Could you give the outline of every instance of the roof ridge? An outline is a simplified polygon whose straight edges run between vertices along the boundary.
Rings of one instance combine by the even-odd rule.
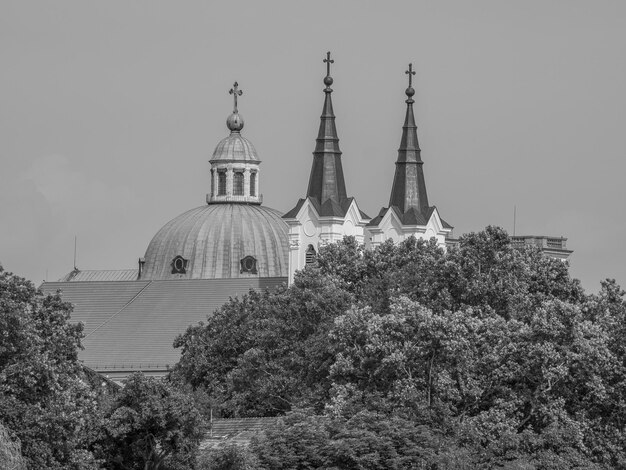
[[[138,292],[120,309],[95,328],[88,334],[84,337],[85,339],[103,326],[120,313],[140,296],[143,292],[153,281],[149,280],[145,286]]]

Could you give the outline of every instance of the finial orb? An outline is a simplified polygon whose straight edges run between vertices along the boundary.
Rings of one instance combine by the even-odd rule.
[[[410,98],[415,95],[415,91],[413,87],[408,87],[405,92],[406,95]]]
[[[242,116],[238,113],[232,113],[227,119],[227,126],[230,131],[237,132],[241,131],[244,126],[244,121]]]
[[[324,84],[329,87],[330,86],[333,84],[333,80],[332,77],[328,76],[327,75],[324,79]]]

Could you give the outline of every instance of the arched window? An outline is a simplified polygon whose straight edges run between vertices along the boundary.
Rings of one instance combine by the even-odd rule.
[[[244,195],[244,175],[242,171],[236,171],[234,174],[234,181],[233,194],[241,196]]]
[[[226,195],[226,171],[224,170],[218,170],[218,196],[222,196]]]
[[[257,174],[256,172],[252,172],[250,175],[250,196],[256,196],[256,180]]]
[[[311,265],[315,263],[316,261],[316,251],[313,246],[313,245],[309,244],[305,255],[305,259],[306,265]]]
[[[215,194],[215,184],[214,175],[214,171],[212,168],[210,171],[211,189],[211,196],[213,197]]]

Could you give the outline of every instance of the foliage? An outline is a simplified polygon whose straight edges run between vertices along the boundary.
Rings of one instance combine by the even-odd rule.
[[[332,276],[323,275],[317,270],[308,270],[299,275],[291,289],[283,288],[274,293],[252,291],[241,299],[233,299],[213,314],[209,322],[191,327],[176,340],[175,347],[182,347],[182,356],[173,373],[173,377],[196,388],[205,388],[213,400],[216,414],[227,416],[270,416],[281,414],[295,406],[312,406],[322,409],[329,389],[328,371],[333,358],[332,347],[328,333],[336,316],[344,312],[351,302],[351,296],[337,287]]]
[[[22,470],[26,469],[26,463],[21,452],[21,445],[19,440],[13,439],[6,428],[0,423],[0,468],[7,470]]]
[[[286,469],[346,469],[373,470],[382,468],[395,470],[406,469],[475,469],[473,457],[470,453],[459,448],[443,436],[433,432],[429,427],[416,425],[413,421],[396,416],[366,411],[362,411],[348,419],[313,416],[303,412],[298,411],[288,414],[276,429],[267,432],[252,443],[252,448],[258,459],[260,469],[277,470]]]
[[[109,469],[143,469],[148,470],[192,468],[202,434],[202,419],[191,398],[181,392],[164,380],[146,377],[139,372],[128,377],[122,390],[105,413],[103,429],[98,448]]]
[[[227,304],[205,323],[192,327],[175,342],[184,354],[172,377],[208,394],[212,407],[227,416],[287,414],[282,426],[260,438],[252,447],[263,468],[464,468],[542,469],[547,468],[626,468],[625,430],[626,420],[626,305],[623,291],[612,281],[604,282],[600,293],[586,296],[578,281],[569,277],[567,263],[545,256],[535,247],[514,248],[504,230],[488,226],[484,231],[461,236],[458,247],[443,251],[434,243],[410,238],[396,245],[389,241],[367,251],[352,238],[320,248],[317,266],[300,271],[293,285],[275,292],[253,293]]]
[[[210,449],[202,451],[198,459],[197,470],[256,470],[260,467],[258,461],[253,453],[245,447],[231,444],[214,449]]]
[[[97,467],[92,455],[87,449],[97,427],[97,403],[94,393],[84,380],[81,366],[76,358],[82,335],[82,326],[69,323],[71,306],[61,300],[59,295],[45,296],[28,281],[5,271],[0,266],[0,422],[12,430],[21,442],[23,454],[29,468],[37,469],[44,468],[85,469]]]

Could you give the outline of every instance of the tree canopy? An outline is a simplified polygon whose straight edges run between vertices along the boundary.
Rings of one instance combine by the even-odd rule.
[[[140,373],[135,373],[126,379],[124,387],[105,411],[100,439],[96,447],[100,450],[98,454],[103,458],[106,468],[113,470],[135,470],[186,469],[193,468],[199,443],[203,433],[202,418],[191,398],[164,380],[147,377]]]
[[[433,243],[411,238],[397,245],[389,241],[372,250],[365,250],[352,238],[320,248],[316,265],[299,272],[293,285],[275,292],[253,293],[227,303],[203,324],[190,327],[175,343],[183,351],[172,377],[207,394],[214,410],[224,416],[285,415],[283,427],[262,437],[252,448],[261,468],[460,468],[461,460],[473,468],[625,468],[624,427],[626,420],[626,308],[623,291],[612,281],[605,281],[599,294],[585,294],[577,280],[570,278],[567,263],[545,256],[535,247],[514,248],[504,230],[492,227],[460,237],[459,246],[445,252]]]
[[[28,281],[5,271],[0,267],[0,423],[7,427],[21,442],[21,450],[29,468],[66,469],[80,469],[97,468],[97,464],[88,448],[89,442],[95,431],[97,416],[93,411],[97,406],[96,395],[83,379],[82,367],[78,362],[77,353],[82,335],[82,326],[68,321],[72,307],[56,295],[45,296]]]

